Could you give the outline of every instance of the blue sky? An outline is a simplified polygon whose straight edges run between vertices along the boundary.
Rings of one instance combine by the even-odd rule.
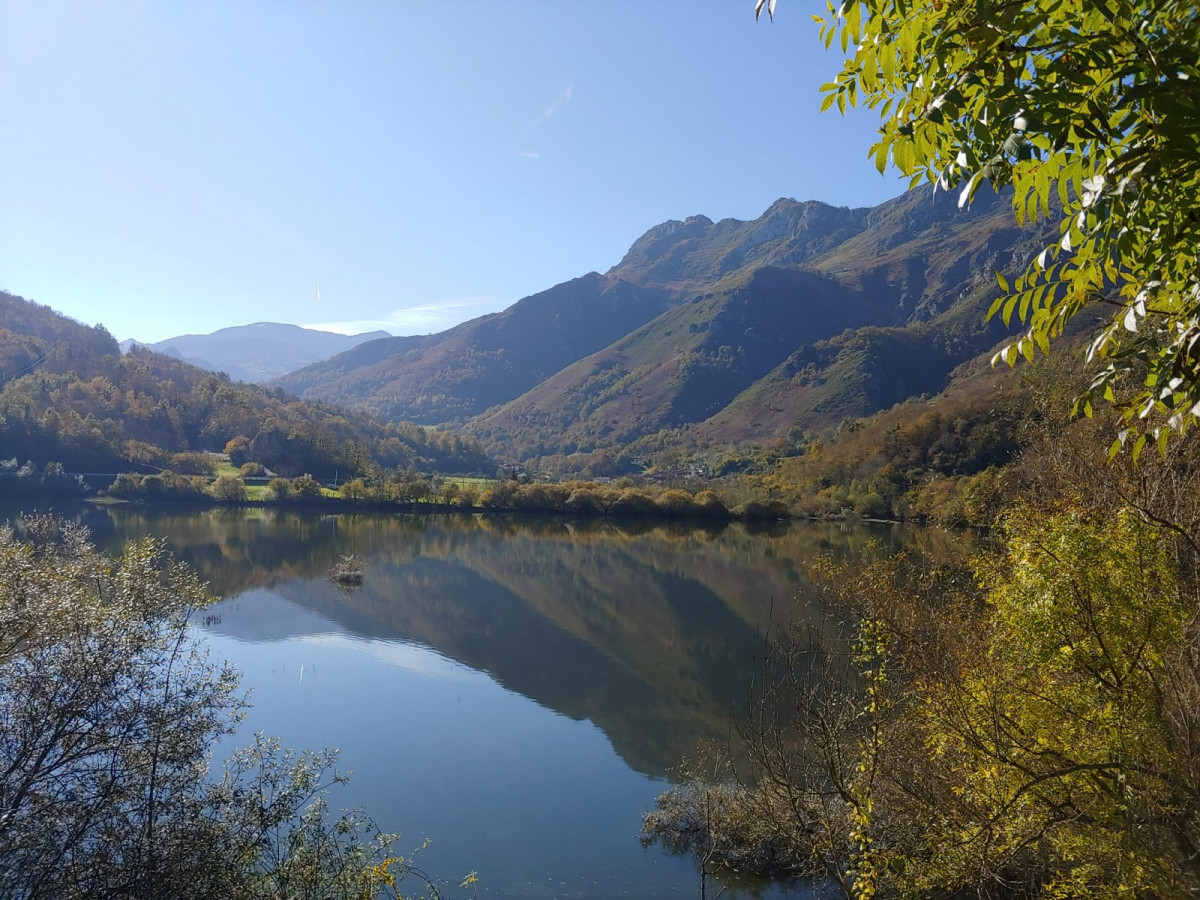
[[[839,62],[818,43],[811,2],[784,0],[773,23],[754,21],[752,0],[528,0],[524,2],[302,2],[201,2],[0,0],[0,287],[125,337],[148,341],[258,321],[280,321],[350,332],[382,328],[401,335],[437,331],[573,277],[614,266],[637,236],[662,220],[692,216],[755,218],[781,195],[851,206],[871,205],[902,192],[899,180],[879,176],[866,156],[877,123],[870,113],[818,115],[820,84],[833,78]]]

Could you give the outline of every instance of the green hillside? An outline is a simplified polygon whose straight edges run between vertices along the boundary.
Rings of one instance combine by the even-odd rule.
[[[808,270],[754,265],[718,281],[714,290],[691,297],[623,340],[561,372],[527,394],[470,422],[467,429],[498,455],[520,459],[554,457],[558,466],[572,468],[571,454],[601,451],[651,458],[664,451],[772,444],[797,429],[820,432],[912,397],[941,392],[956,367],[992,347],[1006,332],[999,322],[984,322],[997,270],[1009,271],[1039,236],[1016,229],[1003,197],[987,196],[973,212],[961,212],[951,198],[916,191],[861,216],[862,230],[831,250],[810,257]],[[696,256],[711,257],[714,225],[703,235],[676,242],[666,249],[681,275],[695,272]],[[649,269],[648,248],[656,244],[643,238],[619,268],[631,275],[633,258]],[[773,244],[776,256],[797,253],[783,236]],[[812,246],[810,229],[800,234],[802,247]]]
[[[0,459],[59,461],[72,471],[112,472],[134,468],[153,469],[169,465],[173,454],[190,451],[220,451],[239,437],[250,446],[254,459],[287,476],[308,472],[318,477],[368,472],[379,466],[458,472],[490,470],[491,465],[477,447],[450,433],[403,423],[383,425],[369,415],[299,400],[279,390],[241,384],[162,354],[138,348],[123,356],[114,338],[102,329],[86,327],[37,304],[0,291]]]

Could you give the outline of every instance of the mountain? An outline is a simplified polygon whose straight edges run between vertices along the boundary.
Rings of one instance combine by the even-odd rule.
[[[440,334],[423,337],[401,337],[378,340],[278,379],[275,383],[296,395],[370,409],[387,419],[406,419],[427,424],[464,420],[528,392],[567,365],[601,349],[659,315],[671,304],[662,290],[635,285],[617,277],[591,273],[521,300],[505,311],[472,320]]]
[[[593,273],[520,301],[508,310],[435,335],[374,342],[287,376],[276,383],[304,396],[360,405],[387,418],[404,416],[426,423],[460,422],[493,453],[516,461],[553,457],[563,469],[578,468],[576,453],[651,456],[662,450],[775,441],[795,429],[822,431],[914,396],[941,391],[955,367],[992,346],[1007,333],[1001,324],[984,322],[998,270],[1013,275],[1047,238],[1053,224],[1021,229],[1014,222],[1008,196],[980,190],[970,209],[959,209],[956,197],[919,188],[873,208],[848,209],[781,198],[754,221],[692,217],[655,226],[634,242],[622,260],[604,275]]]
[[[363,343],[392,337],[387,332],[377,331],[353,335],[343,335],[286,324],[260,322],[248,325],[224,328],[209,334],[191,334],[174,337],[152,344],[130,341],[122,342],[122,351],[135,344],[179,359],[207,370],[225,372],[234,380],[258,383],[264,382],[346,351]]]
[[[279,390],[232,382],[226,375],[209,372],[172,357],[136,346],[125,355],[105,329],[86,327],[45,307],[0,291],[0,459],[34,460],[39,466],[53,459],[74,471],[110,472],[170,466],[174,454],[190,451],[222,451],[229,442],[240,438],[254,448],[254,459],[285,475],[368,473],[377,466],[456,472],[495,470],[476,445],[450,433],[406,423],[383,424],[371,416],[296,399]]]
[[[788,268],[800,267],[816,256],[835,248],[867,228],[873,210],[839,208],[815,201],[801,202],[780,198],[759,218],[749,221],[725,219],[715,223],[705,216],[693,216],[684,221],[668,221],[652,228],[634,243],[621,261],[608,273],[633,282],[687,291],[712,283],[733,272],[767,265]]]
[[[472,422],[471,430],[485,442],[501,444],[534,454],[590,452],[602,441],[604,445],[623,444],[661,429],[705,421],[789,357],[797,346],[807,345],[852,327],[892,320],[891,308],[830,278],[808,272],[766,266],[675,307],[597,353],[567,367],[512,402],[485,413]]]

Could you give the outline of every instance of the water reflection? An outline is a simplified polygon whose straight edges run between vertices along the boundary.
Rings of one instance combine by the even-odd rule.
[[[271,640],[336,628],[364,638],[424,644],[556,712],[599,724],[628,765],[645,774],[661,777],[702,739],[724,739],[762,653],[763,631],[807,614],[818,628],[827,626],[820,612],[794,602],[806,588],[805,566],[817,553],[856,554],[869,541],[897,545],[903,533],[893,526],[854,527],[825,523],[754,533],[737,524],[707,529],[642,525],[636,532],[604,521],[462,517],[311,516],[256,510],[246,513],[213,510],[183,515],[116,506],[103,512],[108,521],[88,521],[100,538],[114,546],[149,533],[162,536],[225,598],[266,587],[279,601],[253,618],[225,616],[217,630],[245,640]],[[366,560],[365,584],[352,590],[339,589],[324,576],[337,557],[352,552]]]
[[[764,634],[801,619],[822,636],[836,637],[838,616],[811,603],[806,568],[818,553],[852,558],[873,542],[892,548],[913,538],[898,527],[823,523],[754,530],[737,524],[702,528],[541,518],[314,516],[263,510],[176,512],[121,506],[79,512],[105,550],[151,533],[161,537],[227,600],[207,613],[213,651],[238,662],[253,693],[250,723],[294,746],[341,746],[345,763],[357,770],[345,802],[365,804],[392,830],[436,838],[426,868],[452,876],[478,869],[490,896],[653,896],[699,894],[693,863],[639,847],[634,834],[669,770],[705,739],[725,741],[763,653]],[[363,586],[342,590],[325,576],[338,556],[354,553],[366,561]],[[748,896],[746,888],[730,888],[724,896]]]

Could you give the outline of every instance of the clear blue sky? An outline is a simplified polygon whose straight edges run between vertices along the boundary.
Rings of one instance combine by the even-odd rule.
[[[820,84],[833,78],[839,59],[823,52],[805,0],[781,2],[774,24],[753,19],[753,0],[530,0],[526,2],[337,2],[0,0],[0,287],[126,337],[148,341],[257,321],[280,321],[352,331],[383,328],[399,335],[436,331],[592,270],[605,271],[649,226],[692,214],[753,219],[781,195],[851,206],[871,205],[902,192],[900,181],[877,174],[866,156],[876,124],[870,113],[818,115]]]

